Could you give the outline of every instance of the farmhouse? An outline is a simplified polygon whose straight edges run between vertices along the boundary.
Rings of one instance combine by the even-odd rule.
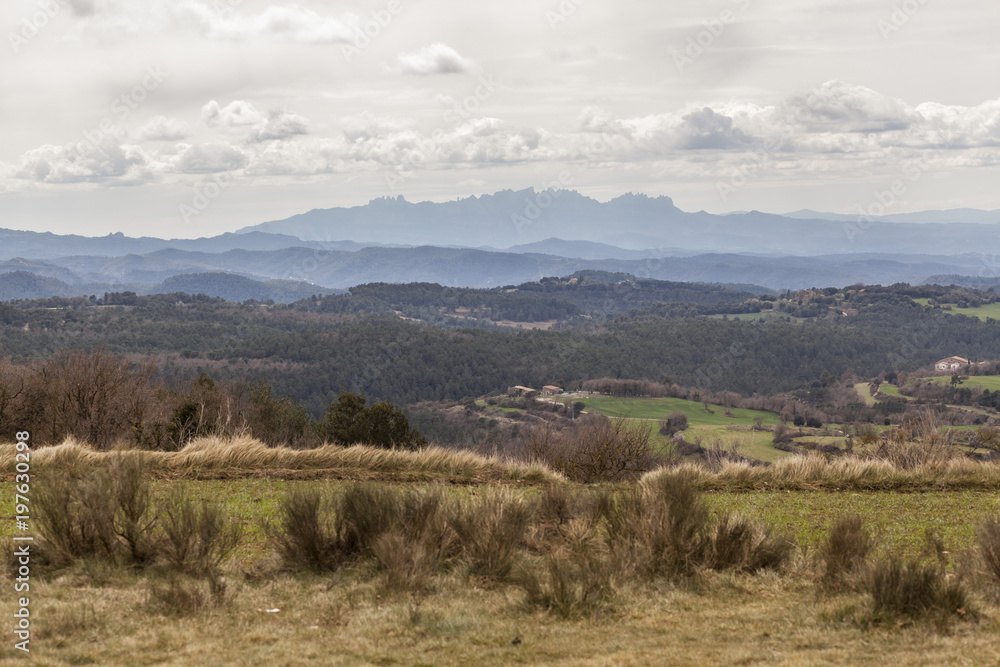
[[[961,369],[967,367],[970,363],[968,359],[956,356],[952,356],[938,361],[935,365],[935,369],[939,371],[952,371]]]
[[[545,385],[542,389],[542,396],[550,396],[559,394],[563,393],[563,388],[553,385]]]
[[[524,386],[518,385],[516,386],[508,387],[507,394],[509,396],[527,396],[531,394],[537,394],[538,392],[532,388]]]

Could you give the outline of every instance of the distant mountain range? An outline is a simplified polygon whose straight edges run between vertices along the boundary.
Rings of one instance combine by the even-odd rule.
[[[99,294],[110,291],[203,293],[237,301],[248,299],[288,301],[370,282],[434,282],[449,286],[494,287],[595,270],[674,281],[751,284],[776,289],[936,281],[988,286],[1000,284],[1000,226],[996,212],[962,209],[908,214],[910,222],[858,218],[820,219],[836,215],[805,210],[784,216],[752,212],[724,216],[680,211],[669,198],[629,194],[603,204],[573,191],[543,192],[527,189],[440,203],[408,203],[400,197],[376,199],[366,206],[317,210],[210,238],[186,239],[129,238],[119,234],[91,237],[0,229],[0,299]]]
[[[934,210],[911,213],[903,213],[879,216],[872,216],[876,222],[930,224],[943,223],[949,224],[956,222],[978,224],[995,224],[1000,223],[1000,210],[988,211],[976,209],[963,208],[946,210]],[[820,212],[807,209],[784,214],[783,217],[798,219],[813,219],[846,222],[856,222],[861,214],[852,215]]]
[[[815,213],[816,218],[805,218],[814,212],[798,212],[792,217],[755,212],[724,215],[680,211],[669,197],[627,194],[603,203],[571,190],[539,192],[529,188],[440,203],[427,202],[411,203],[400,197],[375,199],[363,207],[321,209],[240,229],[239,233],[259,232],[290,235],[314,242],[350,238],[386,244],[518,248],[556,238],[603,244],[629,250],[659,249],[661,254],[686,253],[751,253],[802,256],[836,253],[953,254],[976,252],[1000,254],[1000,226],[997,213],[959,209],[950,219],[947,212],[930,212],[871,218]]]
[[[170,277],[160,283],[127,283],[123,284],[89,283],[70,284],[59,279],[21,270],[4,273],[0,267],[0,301],[43,298],[55,296],[67,297],[95,295],[100,296],[107,292],[117,292],[132,291],[139,295],[184,293],[191,294],[204,294],[235,302],[242,302],[250,299],[288,303],[307,298],[315,294],[326,295],[343,291],[319,287],[305,283],[280,280],[259,281],[228,273],[183,274]]]

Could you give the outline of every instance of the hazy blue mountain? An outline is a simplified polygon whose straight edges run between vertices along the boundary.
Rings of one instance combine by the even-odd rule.
[[[930,223],[915,213],[916,223],[895,222],[896,217],[861,219],[857,216],[839,216],[833,220],[792,218],[753,211],[725,216],[679,210],[669,197],[627,194],[602,203],[571,190],[537,192],[531,188],[519,191],[506,190],[492,194],[439,203],[427,202],[411,203],[400,197],[375,199],[363,207],[317,209],[282,220],[267,222],[239,230],[293,235],[310,241],[350,238],[381,243],[479,247],[521,247],[557,238],[603,244],[630,250],[658,249],[659,255],[692,253],[762,253],[772,255],[809,255],[876,252],[916,254],[932,251],[943,254],[957,254],[971,251],[1000,253],[1000,224],[975,224],[989,218],[985,211],[973,221],[961,219],[973,213],[949,218],[945,212],[928,212]]]
[[[115,257],[132,254],[144,254],[167,248],[216,253],[235,249],[256,250],[271,250],[293,246],[347,250],[356,250],[367,245],[351,241],[332,242],[325,244],[301,240],[292,236],[257,232],[246,234],[228,233],[213,237],[194,239],[161,239],[148,237],[134,238],[118,233],[102,237],[92,237],[0,229],[0,261],[20,257],[36,260],[43,260],[72,255]]]
[[[131,291],[141,295],[183,292],[190,294],[202,294],[240,303],[249,299],[261,301],[271,300],[281,303],[290,303],[316,294],[325,295],[343,291],[301,282],[272,279],[260,281],[233,274],[218,272],[176,275],[158,283],[129,282],[109,283],[96,282],[71,284],[49,277],[22,270],[0,274],[0,300],[44,298],[54,296],[70,297],[95,295],[100,296],[107,292],[120,292]]]
[[[0,274],[0,301],[6,301],[16,299],[32,299],[53,296],[74,296],[78,294],[77,289],[55,278],[37,275],[26,271],[21,270]]]
[[[546,254],[570,258],[591,259],[638,259],[644,257],[647,253],[637,250],[630,250],[605,244],[588,241],[575,241],[551,238],[538,242],[511,246],[507,248],[507,252],[523,254]]]
[[[204,294],[236,302],[241,302],[251,299],[262,301],[272,300],[281,303],[288,303],[309,297],[315,294],[326,295],[340,291],[300,282],[283,280],[256,281],[243,276],[226,273],[214,272],[212,273],[185,274],[169,277],[159,285],[149,289],[146,293],[163,293],[184,292],[190,294]]]
[[[0,262],[0,274],[21,271],[29,272],[38,276],[44,276],[56,279],[68,284],[77,284],[82,282],[79,276],[64,267],[35,260],[29,260],[19,257]]]
[[[50,264],[64,267],[91,284],[103,283],[139,292],[179,274],[228,273],[259,281],[277,279],[304,282],[310,287],[345,288],[369,282],[429,282],[458,287],[487,287],[522,283],[550,276],[566,276],[582,270],[617,272],[672,281],[718,283],[749,283],[775,289],[836,286],[840,287],[854,283],[889,284],[897,282],[920,283],[935,275],[1000,275],[998,271],[989,272],[982,258],[976,255],[952,256],[870,254],[782,257],[713,253],[684,257],[661,256],[650,250],[636,259],[578,259],[538,253],[493,252],[476,249],[425,246],[414,248],[365,248],[356,252],[322,251],[306,248],[287,248],[271,251],[230,250],[224,253],[205,253],[168,249],[144,255],[128,255],[116,258],[94,257],[71,257],[49,260]]]
[[[977,209],[962,208],[945,210],[932,210],[909,213],[900,213],[873,217],[879,222],[910,223],[928,224],[949,223],[995,224],[1000,223],[1000,210],[988,211]],[[782,215],[787,218],[825,220],[847,222],[857,221],[860,214],[838,214],[805,209]]]

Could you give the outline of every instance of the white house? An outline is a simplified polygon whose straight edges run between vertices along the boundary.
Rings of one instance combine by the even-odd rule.
[[[952,356],[936,362],[935,369],[939,371],[953,371],[962,369],[968,367],[970,363],[968,359],[956,356]]]

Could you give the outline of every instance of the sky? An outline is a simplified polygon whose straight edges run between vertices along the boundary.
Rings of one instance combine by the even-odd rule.
[[[113,233],[189,238],[212,235],[314,209],[362,205],[379,196],[438,201],[528,187],[572,188],[602,201],[630,192],[669,196],[683,210],[788,212],[805,209],[855,214],[959,208],[1000,209],[1000,50],[996,33],[1000,5],[969,0],[669,0],[450,0],[370,0],[275,2],[252,0],[5,0],[0,8],[0,227],[98,236]]]

